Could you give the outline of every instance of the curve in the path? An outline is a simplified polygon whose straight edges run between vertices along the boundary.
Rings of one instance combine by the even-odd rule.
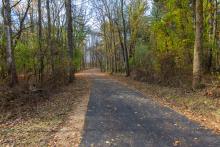
[[[158,105],[150,99],[145,97],[140,93],[130,89],[110,79],[106,79],[103,77],[94,76],[92,79],[92,86],[89,104],[85,122],[83,138],[80,147],[107,147],[111,146],[122,147],[169,147],[173,146],[194,147],[220,147],[220,136],[210,133],[212,132],[201,127],[196,123],[189,120],[185,117],[168,108]]]

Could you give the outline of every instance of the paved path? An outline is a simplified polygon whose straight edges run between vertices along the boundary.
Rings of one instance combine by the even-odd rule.
[[[108,147],[112,146],[119,147],[170,147],[174,146],[193,147],[220,147],[220,136],[212,134],[210,131],[203,129],[197,124],[188,120],[187,118],[179,114],[168,108],[160,106],[152,101],[151,99],[145,97],[140,93],[130,89],[122,85],[115,81],[99,76],[93,76],[92,81],[92,86],[89,104],[85,122],[83,138],[80,147]]]

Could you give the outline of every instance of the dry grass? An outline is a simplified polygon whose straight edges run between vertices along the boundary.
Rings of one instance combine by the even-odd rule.
[[[68,118],[68,114],[75,109],[77,104],[82,100],[82,97],[88,96],[89,90],[89,85],[87,80],[78,76],[76,80],[73,84],[66,86],[61,87],[58,91],[52,90],[49,92],[52,94],[45,95],[42,97],[38,97],[36,96],[32,98],[30,97],[22,100],[30,100],[30,103],[23,102],[19,104],[19,108],[12,108],[4,112],[1,112],[0,129],[0,146],[15,145],[23,146],[26,145],[31,146],[35,145],[39,146],[47,144],[50,139],[52,138],[54,133],[58,131],[62,124]],[[10,103],[18,102],[19,100],[16,95],[14,95],[15,99],[11,97],[9,102],[4,105],[10,105]],[[22,95],[18,96],[22,98]],[[16,106],[15,104],[11,106]]]
[[[162,105],[164,105],[171,108],[180,113],[188,117],[189,119],[194,120],[200,123],[201,125],[214,130],[216,133],[220,133],[220,99],[216,99],[208,97],[204,95],[205,91],[201,91],[193,92],[189,90],[178,88],[166,87],[158,85],[141,82],[136,81],[129,78],[117,75],[116,77],[116,75],[111,77],[130,87],[141,92],[148,97],[149,97],[153,99]]]

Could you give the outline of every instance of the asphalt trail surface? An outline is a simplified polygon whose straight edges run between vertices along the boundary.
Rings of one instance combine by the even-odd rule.
[[[92,86],[90,98],[87,111],[84,129],[83,138],[80,145],[82,147],[154,147],[170,147],[174,146],[189,147],[220,147],[220,135],[212,134],[211,131],[203,128],[198,124],[189,120],[185,117],[166,107],[161,106],[153,101],[153,100],[144,96],[140,93],[120,84],[118,82],[102,76],[93,75],[91,78],[92,82]]]

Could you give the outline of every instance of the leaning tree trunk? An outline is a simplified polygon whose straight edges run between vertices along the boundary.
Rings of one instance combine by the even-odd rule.
[[[68,56],[69,72],[69,81],[70,83],[73,82],[74,78],[74,74],[73,59],[73,25],[72,20],[73,22],[72,15],[72,11],[71,0],[65,0],[66,13],[67,27],[67,36],[68,52]]]
[[[202,47],[203,29],[203,0],[196,0],[196,29],[195,40],[194,53],[193,70],[193,80],[192,85],[193,89],[198,89],[201,85],[202,72],[201,65],[201,57]]]
[[[9,85],[12,86],[16,85],[18,82],[17,74],[16,69],[14,54],[12,47],[12,38],[11,21],[11,11],[10,0],[3,0],[4,18],[4,25],[7,42],[6,51],[7,66],[9,79]]]

